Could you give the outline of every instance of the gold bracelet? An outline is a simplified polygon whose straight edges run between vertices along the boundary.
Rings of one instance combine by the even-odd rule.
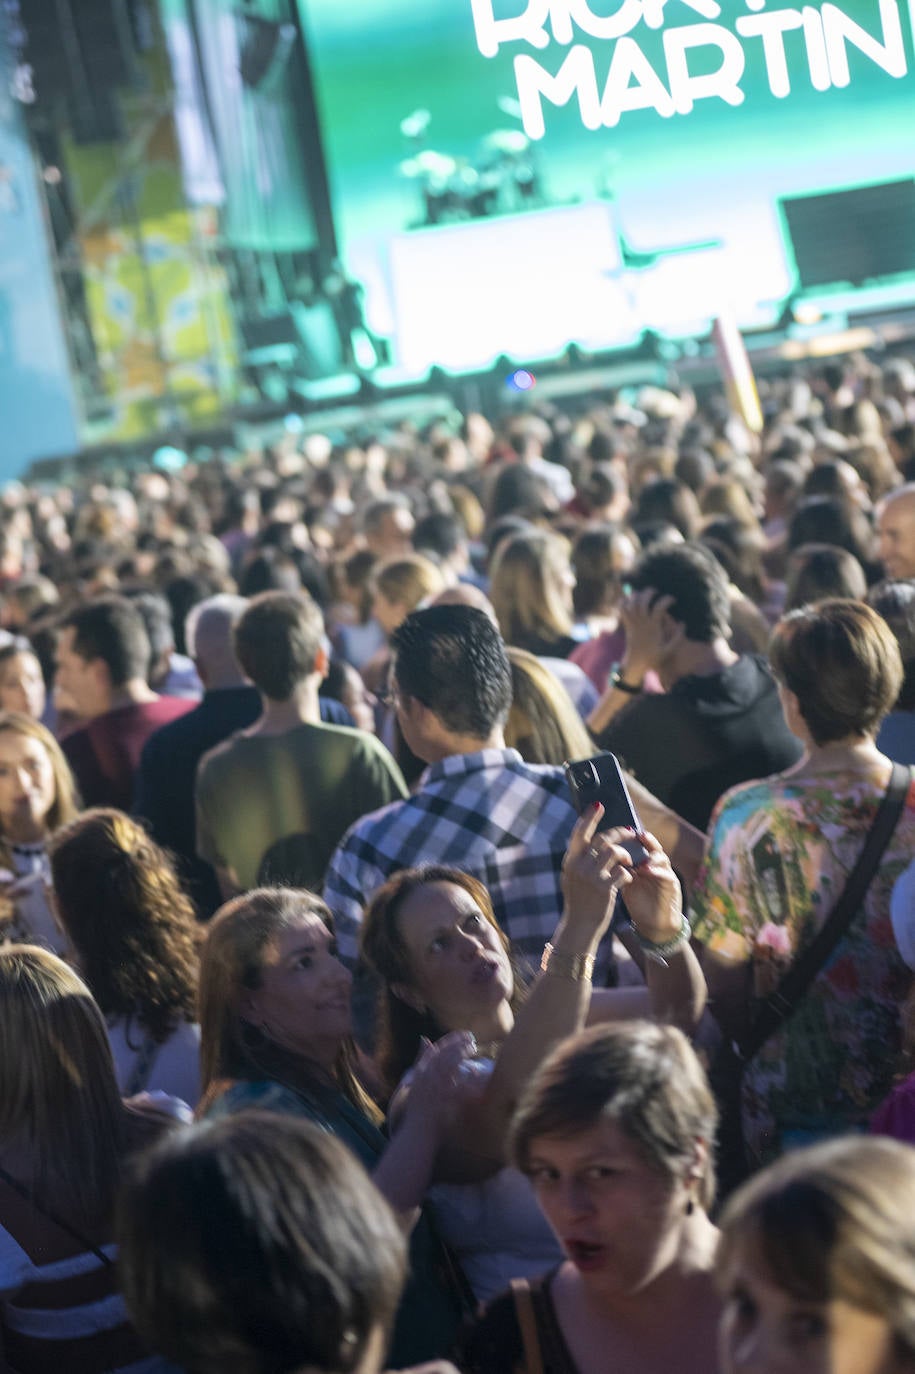
[[[570,978],[574,981],[591,981],[595,963],[595,956],[590,954],[567,954],[556,950],[549,941],[544,948],[540,966],[543,973],[549,973],[555,976]]]

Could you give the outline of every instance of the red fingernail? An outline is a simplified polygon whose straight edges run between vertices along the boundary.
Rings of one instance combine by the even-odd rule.
[[[601,810],[603,805],[599,801],[595,801],[592,806],[593,811]]]

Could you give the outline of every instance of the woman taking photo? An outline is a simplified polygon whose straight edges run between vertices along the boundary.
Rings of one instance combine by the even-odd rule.
[[[154,1140],[163,1129],[162,1120],[139,1115],[120,1101],[104,1020],[85,985],[67,965],[50,953],[33,947],[11,946],[0,950],[0,1044],[17,1052],[0,1054],[0,1367],[22,1374],[46,1374],[49,1369],[95,1374],[167,1374],[165,1363],[147,1356],[128,1320],[116,1280],[113,1210],[125,1157]]]
[[[565,1254],[564,1262],[539,1280],[517,1282],[487,1309],[469,1339],[464,1365],[469,1374],[602,1374],[615,1370],[638,1374],[714,1374],[719,1303],[712,1278],[717,1234],[706,1213],[714,1196],[713,1156],[717,1113],[703,1070],[683,1034],[674,1028],[639,1022],[624,1026],[595,1027],[563,1043],[537,1072],[520,1101],[509,1144],[515,1164],[531,1181],[536,1197]]]
[[[636,870],[617,830],[597,835],[595,813],[576,826],[563,867],[564,916],[546,952],[541,976],[525,1000],[522,979],[512,962],[507,939],[496,922],[486,889],[472,876],[439,865],[398,872],[378,891],[366,911],[362,929],[362,957],[383,981],[379,1059],[390,1090],[402,1084],[390,1111],[393,1120],[411,1090],[410,1068],[422,1043],[460,1031],[471,1032],[481,1057],[474,1065],[482,1097],[456,1119],[430,1173],[436,1185],[429,1194],[446,1240],[456,1252],[478,1300],[492,1298],[515,1276],[539,1274],[557,1259],[557,1247],[544,1226],[526,1180],[505,1164],[508,1117],[499,1107],[502,1100],[511,1105],[547,1049],[591,1020],[657,1015],[696,1025],[704,1003],[701,973],[689,946],[680,907],[678,882],[656,840],[642,837],[651,858]],[[647,959],[649,987],[592,990],[588,965],[608,927],[617,889],[625,888],[627,906],[644,947],[662,958]]]
[[[714,1012],[727,1043],[747,1037],[765,1000],[778,989],[787,970],[803,957],[831,915],[871,831],[893,767],[874,742],[880,724],[897,699],[904,673],[893,632],[873,610],[858,602],[834,600],[789,613],[777,624],[769,650],[787,724],[806,747],[801,761],[785,773],[733,789],[721,799],[712,818],[709,846],[691,904]],[[912,977],[899,950],[912,947],[911,932],[894,931],[890,911],[891,889],[915,850],[915,788],[909,785],[901,814],[851,922],[811,978],[791,1016],[777,1024],[743,1069],[739,1116],[749,1165],[769,1162],[791,1144],[859,1128],[890,1089],[901,1042],[900,1013]]]
[[[118,1081],[127,1098],[144,1091],[161,1091],[195,1107],[199,1096],[199,1030],[195,1023],[199,935],[192,904],[182,888],[170,859],[135,821],[117,810],[93,809],[58,832],[51,845],[50,860],[57,911],[79,967],[107,1021]]]
[[[721,1374],[911,1374],[915,1367],[915,1150],[890,1140],[848,1138],[789,1154],[736,1193],[723,1215],[717,1267],[724,1305],[720,1335]]]
[[[67,940],[49,904],[47,892],[50,879],[47,843],[58,829],[75,818],[78,808],[74,779],[62,751],[49,731],[29,715],[10,711],[0,713],[0,942],[36,943],[62,955],[67,949]]]

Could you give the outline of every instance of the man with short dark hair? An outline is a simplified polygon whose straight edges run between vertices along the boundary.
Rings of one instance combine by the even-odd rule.
[[[491,619],[481,610],[463,605],[442,605],[415,612],[394,632],[390,695],[406,743],[428,766],[415,795],[360,820],[346,835],[330,862],[324,895],[335,916],[342,955],[354,964],[364,905],[385,879],[397,870],[421,863],[448,863],[478,877],[489,889],[498,921],[525,955],[535,962],[554,929],[562,904],[559,880],[561,862],[576,815],[561,768],[527,765],[515,750],[506,749],[503,732],[512,698],[510,667],[503,642]]]
[[[198,767],[196,787],[197,853],[215,868],[224,897],[267,881],[318,888],[334,848],[348,827],[365,812],[407,795],[403,779],[391,756],[375,737],[354,729],[322,723],[318,692],[328,667],[328,650],[321,610],[308,595],[269,591],[252,600],[234,628],[234,652],[241,670],[260,692],[261,714],[255,722],[206,754]]]
[[[450,864],[481,879],[490,893],[496,917],[517,948],[535,966],[561,912],[560,867],[576,815],[561,767],[530,765],[505,745],[504,728],[512,698],[511,674],[505,646],[491,618],[480,608],[454,604],[434,606],[409,615],[392,637],[391,698],[405,741],[428,766],[413,796],[362,819],[347,833],[330,862],[324,895],[336,917],[341,955],[355,964],[364,905],[392,872],[422,863]],[[694,835],[650,796],[637,792],[643,823],[655,832],[672,857],[695,860]],[[604,949],[599,960],[598,977],[607,973],[611,951]]]
[[[611,675],[607,691],[587,721],[600,746],[614,753],[643,786],[700,830],[705,830],[715,804],[724,791],[739,783],[781,771],[796,762],[804,751],[785,723],[774,679],[763,656],[738,656],[730,646],[730,598],[727,577],[711,553],[700,546],[687,544],[647,551],[629,578],[633,590],[622,611],[627,638],[624,658]],[[662,694],[642,694],[642,682],[649,671],[654,669],[666,691]]]
[[[190,710],[194,702],[158,695],[147,685],[151,647],[140,612],[125,597],[105,597],[75,609],[63,618],[56,654],[56,685],[68,705],[86,723],[65,737],[61,743],[86,805],[130,809],[140,756],[146,741],[154,731]]]
[[[258,691],[245,677],[234,655],[233,630],[249,603],[240,596],[220,593],[194,605],[184,625],[187,650],[205,689],[202,699],[189,713],[156,731],[144,745],[136,782],[134,813],[146,821],[155,840],[179,860],[181,875],[201,917],[209,917],[220,904],[221,894],[213,869],[196,855],[195,780],[197,767],[204,754],[234,734],[255,723],[261,713],[261,700]],[[353,725],[352,719],[341,703],[319,697],[321,719],[332,724]]]

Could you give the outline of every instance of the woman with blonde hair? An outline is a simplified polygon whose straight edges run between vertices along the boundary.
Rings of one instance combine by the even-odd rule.
[[[574,648],[572,592],[575,580],[570,566],[568,541],[549,531],[534,529],[516,534],[501,545],[492,566],[490,596],[503,637],[507,643],[544,657],[567,658]]]
[[[418,553],[406,557],[393,559],[381,564],[373,574],[374,599],[373,604],[373,616],[382,629],[387,640],[412,612],[445,589],[446,581],[443,573],[431,560]],[[387,643],[364,666],[362,674],[369,690],[377,694],[385,689],[390,662],[390,650]],[[386,738],[384,742],[390,746],[392,739]]]
[[[50,732],[30,715],[11,711],[0,713],[0,941],[37,943],[63,955],[67,942],[46,896],[50,875],[47,849],[50,839],[59,828],[73,820],[79,811],[75,782],[62,750]]]
[[[724,1302],[720,1333],[721,1374],[910,1374],[915,1368],[915,1150],[896,1141],[850,1137],[789,1154],[750,1181],[733,1197],[723,1215],[717,1269]]]
[[[0,948],[0,1065],[0,1346],[3,1368],[22,1374],[44,1374],[51,1368],[88,1374],[165,1374],[165,1363],[147,1356],[129,1322],[117,1284],[113,1220],[114,1203],[126,1155],[154,1140],[163,1124],[129,1109],[120,1099],[103,1017],[86,987],[74,971],[50,952],[27,946]]]
[[[384,563],[374,571],[374,615],[389,637],[407,616],[425,601],[441,592],[445,586],[445,577],[435,563],[419,553],[403,558],[398,558]]]
[[[171,860],[133,819],[114,809],[92,809],[59,831],[51,845],[50,862],[58,915],[73,948],[80,969],[107,1021],[118,1081],[127,1097],[143,1091],[162,1091],[194,1106],[199,1096],[199,1031],[195,1023],[199,935],[192,904],[180,883]]]
[[[566,761],[586,758],[594,751],[591,739],[567,690],[544,663],[534,655],[522,649],[510,647],[508,651],[512,680],[512,702],[505,728],[506,747],[517,749],[526,763],[559,765]]]

